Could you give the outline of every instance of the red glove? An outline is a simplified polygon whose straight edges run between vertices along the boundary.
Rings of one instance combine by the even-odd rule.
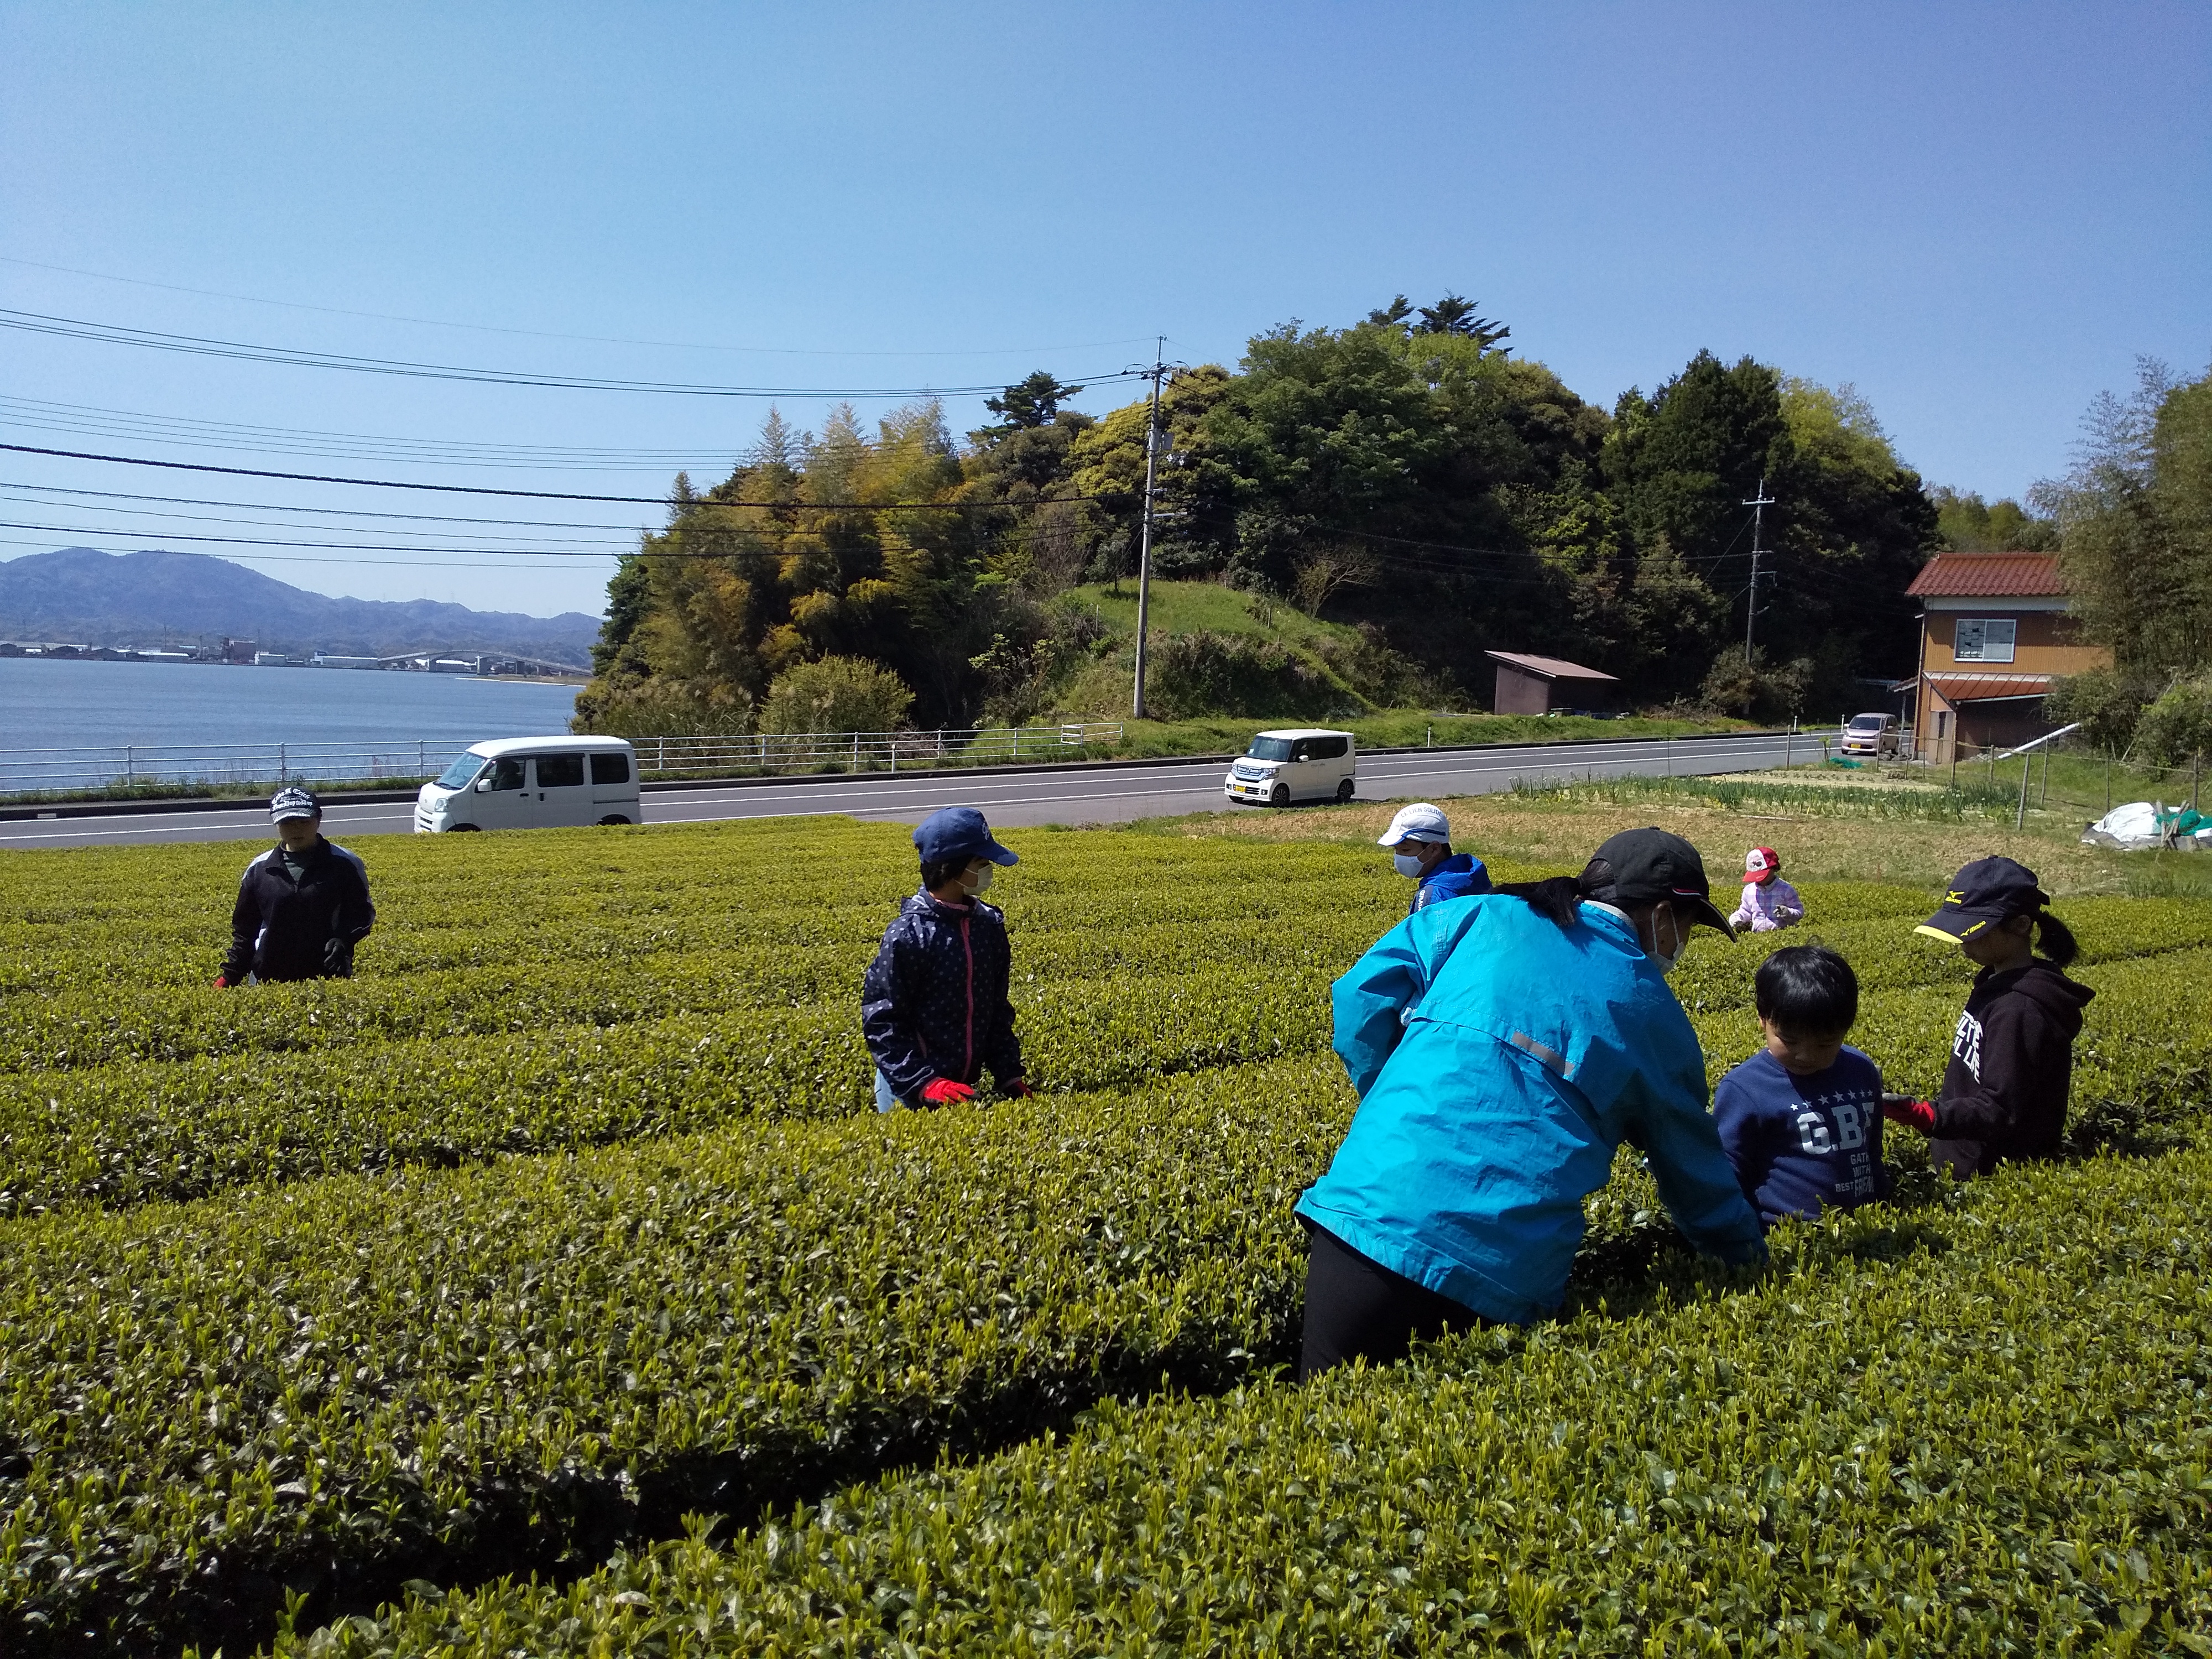
[[[213,988],[220,990],[232,988],[230,983],[224,975],[219,974],[214,980],[212,983]]]
[[[1029,1097],[1034,1092],[1024,1079],[1018,1078],[1001,1084],[1001,1092],[1013,1097]]]
[[[1882,1114],[1889,1121],[1911,1127],[1927,1135],[1934,1135],[1936,1124],[1936,1109],[1931,1103],[1899,1095],[1884,1095],[1882,1103]]]
[[[922,1099],[939,1105],[974,1099],[976,1091],[971,1085],[941,1077],[932,1079],[921,1091]]]

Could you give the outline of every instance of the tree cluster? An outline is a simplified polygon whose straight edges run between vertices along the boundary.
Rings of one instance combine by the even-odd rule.
[[[1938,510],[1850,386],[1829,390],[1746,358],[1731,365],[1704,352],[1650,395],[1632,390],[1608,412],[1504,344],[1510,331],[1457,294],[1417,309],[1401,296],[1346,329],[1286,325],[1255,337],[1235,371],[1211,364],[1174,374],[1163,396],[1153,570],[1164,577],[1212,580],[1362,628],[1390,675],[1476,702],[1489,689],[1489,647],[1566,656],[1619,676],[1644,704],[1717,696],[1766,714],[1850,704],[1853,676],[1910,672],[1916,615],[1903,590],[1939,538]],[[954,443],[932,404],[897,411],[869,435],[843,410],[817,436],[792,432],[777,416],[731,477],[701,495],[680,479],[667,522],[615,576],[596,678],[579,711],[604,727],[680,720],[741,730],[760,717],[779,675],[827,656],[873,660],[910,688],[918,725],[1047,713],[1069,666],[1097,646],[1064,590],[1134,573],[1150,416],[1142,401],[1093,417],[1066,406],[1079,392],[1041,371],[989,402],[998,421]],[[1768,494],[1759,592],[1750,594],[1753,495]],[[1747,606],[1756,602],[1759,652],[1744,656]]]
[[[2195,380],[2177,379],[2161,364],[2145,359],[2130,397],[2102,393],[2087,413],[2075,464],[2064,477],[2038,484],[2031,500],[2055,525],[2062,568],[2084,633],[2113,650],[2113,668],[2074,678],[2057,689],[2051,709],[2063,719],[2081,720],[2092,740],[2116,753],[2135,747],[2150,760],[2166,764],[2212,750],[2212,371]]]

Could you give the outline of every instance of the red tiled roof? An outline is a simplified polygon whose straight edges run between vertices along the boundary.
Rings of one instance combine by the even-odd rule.
[[[1541,656],[1490,650],[1484,653],[1488,658],[1529,673],[1550,679],[1576,679],[1614,682],[1615,677],[1565,660]]]
[[[1929,673],[1926,678],[1954,706],[1963,702],[2040,696],[2048,694],[2053,676],[2047,675],[2013,674]]]
[[[2054,597],[2066,594],[2055,554],[2045,552],[1965,553],[1949,551],[1939,553],[1924,566],[1907,589],[1908,595],[1918,597]]]

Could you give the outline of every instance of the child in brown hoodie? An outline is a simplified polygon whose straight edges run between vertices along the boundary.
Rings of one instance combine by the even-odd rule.
[[[2071,933],[2045,908],[2050,902],[2033,872],[1999,856],[1970,863],[1954,878],[1943,906],[1915,931],[1957,944],[1980,969],[1959,1023],[1940,1094],[1934,1103],[1886,1095],[1884,1115],[1931,1136],[1930,1155],[1962,1177],[1989,1174],[2003,1160],[2046,1158],[2056,1153],[2063,1137],[2070,1084],[2071,1045],[2082,1026],[2082,1008],[2095,994],[2060,971],[2079,953]]]

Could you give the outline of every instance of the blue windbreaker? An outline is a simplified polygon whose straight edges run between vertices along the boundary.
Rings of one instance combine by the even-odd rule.
[[[1492,884],[1486,866],[1471,854],[1460,852],[1440,860],[1431,871],[1419,879],[1409,910],[1415,913],[1443,900],[1490,892]]]
[[[1686,1014],[1624,915],[1585,902],[1576,927],[1563,930],[1517,898],[1487,894],[1423,908],[1384,935],[1333,988],[1335,1043],[1361,1103],[1328,1172],[1297,1202],[1297,1212],[1367,1257],[1493,1320],[1523,1323],[1559,1307],[1584,1227],[1581,1200],[1607,1182],[1614,1151],[1624,1139],[1646,1152],[1663,1201],[1698,1248],[1738,1263],[1762,1259],[1761,1226],[1741,1193],[1707,1110],[1703,1054]]]

